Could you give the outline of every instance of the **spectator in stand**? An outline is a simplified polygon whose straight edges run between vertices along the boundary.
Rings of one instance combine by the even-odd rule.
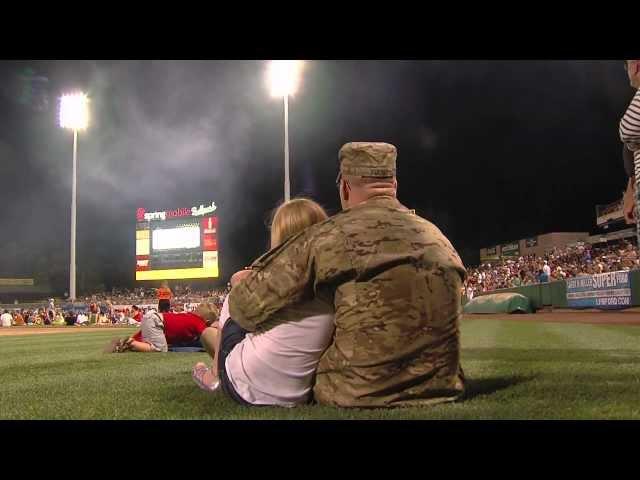
[[[595,247],[588,245],[581,245],[576,247],[556,248],[541,257],[534,255],[521,256],[517,261],[506,260],[493,265],[484,264],[475,269],[469,269],[469,279],[467,285],[472,285],[475,295],[519,283],[512,278],[519,275],[521,285],[540,282],[539,271],[546,265],[553,263],[554,269],[549,268],[550,280],[561,280],[582,275],[636,269],[640,267],[640,262],[637,247],[629,242],[625,242],[615,243],[602,247]]]
[[[541,268],[538,272],[538,283],[547,283],[549,280],[549,278],[546,272],[542,269]]]
[[[8,310],[4,310],[3,314],[1,315],[0,316],[0,325],[3,327],[11,327],[13,324],[13,318],[11,314],[10,314]]]
[[[469,283],[466,288],[466,290],[465,290],[468,301],[471,301],[474,297],[474,288],[472,284],[470,283]]]
[[[542,269],[547,278],[546,282],[547,281],[550,281],[551,277],[551,268],[549,265],[547,260],[545,260]]]
[[[513,278],[511,285],[513,287],[519,287],[525,285],[526,279],[526,273],[524,270],[520,270],[519,274]]]

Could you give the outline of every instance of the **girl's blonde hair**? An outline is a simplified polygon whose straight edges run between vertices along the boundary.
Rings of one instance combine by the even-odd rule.
[[[295,235],[310,226],[328,219],[328,216],[322,207],[312,200],[305,198],[295,198],[279,206],[275,211],[272,218],[271,227],[271,249],[283,243],[289,238]]]

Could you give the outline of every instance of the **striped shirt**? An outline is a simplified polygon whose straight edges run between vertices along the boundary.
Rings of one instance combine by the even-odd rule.
[[[634,161],[637,165],[640,160],[640,90],[638,90],[635,95],[631,103],[625,113],[621,121],[619,130],[621,139],[628,149],[634,152]]]

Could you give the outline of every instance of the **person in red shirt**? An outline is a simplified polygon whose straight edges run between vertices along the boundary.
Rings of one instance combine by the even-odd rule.
[[[193,313],[148,312],[142,319],[141,328],[135,335],[122,339],[115,339],[107,346],[106,351],[116,353],[121,353],[126,351],[149,352],[166,352],[170,346],[193,344],[200,341],[200,336],[205,329],[210,326],[216,328],[220,310],[213,304],[204,303],[199,305]]]
[[[133,317],[132,317],[136,322],[141,323],[143,315],[141,310],[138,306],[134,305],[135,306],[132,306],[133,313]]]

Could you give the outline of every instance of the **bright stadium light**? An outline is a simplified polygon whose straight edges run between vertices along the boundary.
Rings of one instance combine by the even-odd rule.
[[[273,97],[289,96],[293,96],[297,91],[300,79],[303,63],[302,61],[292,60],[273,60],[269,65],[268,77],[271,93]]]
[[[268,80],[272,97],[283,97],[284,105],[284,140],[285,162],[284,199],[287,202],[290,198],[289,151],[288,128],[288,97],[295,94],[299,86],[303,63],[302,61],[294,60],[275,60],[270,62],[268,69]]]
[[[60,115],[60,127],[76,130],[83,130],[87,128],[88,124],[88,97],[83,93],[75,93],[61,96]]]
[[[78,130],[85,130],[88,126],[88,97],[83,93],[77,93],[62,95],[60,103],[60,114],[59,118],[61,127],[73,130],[73,153],[72,188],[71,217],[70,265],[70,277],[69,300],[75,301],[76,297],[76,207],[77,185],[77,142]]]

